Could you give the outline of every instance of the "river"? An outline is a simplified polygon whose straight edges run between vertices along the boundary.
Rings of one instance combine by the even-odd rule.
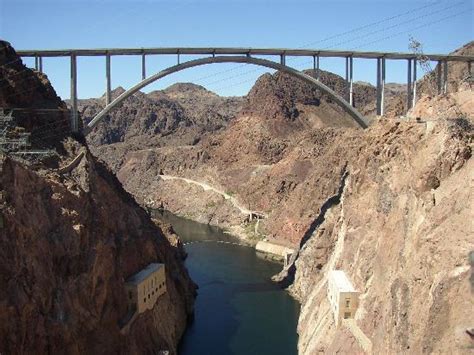
[[[186,265],[192,278],[199,286],[195,307],[195,318],[188,328],[180,345],[179,354],[183,355],[272,354],[297,355],[297,336],[296,329],[299,312],[299,304],[283,290],[270,281],[271,276],[281,270],[281,264],[269,261],[259,256],[253,248],[245,246],[217,242],[222,241],[233,243],[239,241],[218,228],[198,223],[166,213],[161,218],[170,223],[186,245],[187,256]]]

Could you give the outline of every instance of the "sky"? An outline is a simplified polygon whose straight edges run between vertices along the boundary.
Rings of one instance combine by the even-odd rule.
[[[403,1],[391,0],[314,0],[310,1],[222,0],[173,0],[0,0],[0,38],[9,42],[18,50],[29,49],[101,48],[126,47],[265,47],[409,52],[409,36],[421,42],[425,53],[448,53],[474,39],[474,27],[473,0],[448,1],[418,0]],[[175,73],[145,88],[145,92],[166,88],[176,82],[192,82],[224,96],[245,95],[260,75],[271,70],[251,65],[233,64],[212,64]],[[105,92],[105,59],[101,57],[83,57],[78,59],[78,98],[100,97]],[[141,81],[141,58],[137,56],[112,57],[112,86],[128,88]],[[42,68],[63,100],[70,97],[69,58],[44,58]],[[374,83],[376,78],[376,60],[354,59],[354,80]],[[147,75],[152,74],[176,64],[177,56],[148,56],[147,61]],[[406,82],[406,61],[387,61],[387,82]],[[345,59],[321,58],[321,68],[345,76]],[[288,57],[285,64],[300,70],[312,67],[312,59]],[[24,58],[25,64],[33,68],[34,59]],[[181,61],[198,58],[194,56],[181,56]]]

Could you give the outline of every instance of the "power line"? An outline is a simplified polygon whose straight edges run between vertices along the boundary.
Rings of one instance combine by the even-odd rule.
[[[390,21],[397,18],[403,17],[410,14],[418,12],[427,8],[437,6],[442,3],[441,2],[435,5],[431,4],[425,5],[393,16],[387,17],[381,20],[365,25],[343,32],[336,34],[314,42],[304,45],[297,48],[306,48],[317,43],[326,42],[330,40],[344,36],[348,34],[358,32],[365,29]],[[233,71],[240,68],[244,67],[248,64],[241,64],[236,67],[226,70],[222,71],[206,76],[198,78],[191,79],[192,82],[204,80],[218,75]],[[462,1],[455,4],[447,7],[441,10],[448,9],[457,5],[462,4]],[[249,72],[256,72],[253,70]],[[288,60],[291,61],[292,57]],[[325,49],[330,48],[329,46]],[[241,76],[240,74],[236,76]]]
[[[314,42],[312,42],[299,48],[306,48],[313,45],[317,43],[326,42],[326,41],[341,37],[348,34],[358,32],[367,28],[373,27],[383,23],[385,23],[394,19],[406,16],[407,15],[418,12],[425,9],[429,7],[437,6],[442,3],[440,2],[434,5],[430,4],[424,5],[420,7],[410,10],[406,12],[382,19],[369,24],[358,27],[354,29],[339,33]],[[457,3],[461,4],[462,2]]]
[[[450,16],[444,17],[438,20],[425,23],[419,26],[414,27],[407,30],[395,33],[390,35],[361,45],[357,47],[350,49],[353,50],[386,40],[390,39],[403,34],[409,33],[415,30],[433,25],[450,19],[456,17],[460,16],[466,13],[465,11],[461,11]],[[251,79],[239,82],[239,83],[235,85],[241,85],[252,81],[255,79]],[[233,87],[234,86],[226,86],[224,87],[219,87],[213,90],[220,90]],[[259,69],[253,69],[244,73],[248,74],[256,72]],[[307,61],[298,64],[303,65],[307,65],[313,62],[311,61]],[[294,58],[290,58],[286,61],[292,61],[297,60]],[[233,78],[237,76],[229,77],[227,79]],[[389,27],[394,28],[394,25]],[[299,57],[298,60],[302,60]],[[242,75],[237,75],[242,77]]]
[[[383,32],[384,30],[391,29],[399,27],[404,24],[409,23],[418,19],[430,16],[451,8],[458,5],[459,3],[449,6],[440,10],[411,19],[398,24],[389,26],[362,36],[342,42],[338,43],[337,45],[349,43],[355,40],[365,38],[377,33]],[[295,59],[297,58],[290,58],[286,61],[293,61],[302,60],[301,58]],[[253,73],[257,71],[257,69],[253,69],[246,72],[247,73]],[[435,22],[429,23],[429,25],[440,22],[439,20]],[[379,40],[368,43],[371,44],[375,43],[381,40]],[[301,64],[306,64],[310,63],[308,60]],[[328,49],[333,46],[329,46],[322,49]],[[232,76],[228,79],[236,77],[236,76]],[[241,74],[237,76],[242,76]]]
[[[465,14],[467,12],[463,11],[454,14],[450,16],[445,17],[433,22],[423,24],[419,26],[417,26],[406,31],[400,32],[386,37],[380,38],[374,41],[367,43],[364,44],[354,48],[352,49],[356,49],[360,48],[388,39],[398,36],[402,34],[410,33],[412,31],[423,28],[431,26],[431,25],[439,23]]]

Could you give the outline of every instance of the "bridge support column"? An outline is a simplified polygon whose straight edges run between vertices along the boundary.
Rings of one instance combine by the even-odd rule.
[[[39,58],[36,54],[35,59],[35,70],[38,71],[39,71]]]
[[[320,58],[318,54],[317,56],[313,56],[313,69],[315,72],[315,77],[318,81],[319,80],[320,72]]]
[[[39,72],[43,73],[43,63],[42,58],[40,55],[38,58],[38,68]]]
[[[412,102],[412,61],[411,59],[407,59],[407,111],[411,108]]]
[[[70,92],[71,108],[71,132],[77,132],[79,127],[78,121],[77,100],[77,61],[76,56],[73,52],[70,57],[70,86],[71,94]]]
[[[381,58],[381,90],[380,97],[381,95],[380,110],[380,115],[383,116],[384,116],[384,109],[385,105],[384,104],[385,94],[385,90],[386,70],[386,60],[385,58]]]
[[[106,105],[109,105],[111,101],[111,58],[109,54],[107,54],[106,57]]]
[[[437,85],[438,95],[441,94],[442,90],[442,62],[440,61],[438,61],[437,66]]]
[[[180,54],[178,49],[177,56],[177,64],[180,65]]]
[[[284,54],[283,54],[281,55],[280,56],[280,64],[282,65],[286,65],[286,58]]]
[[[349,59],[349,81],[350,79],[349,88],[349,101],[350,105],[354,107],[353,92],[353,59],[352,55]]]
[[[447,60],[444,60],[443,63],[443,93],[446,94],[448,93],[448,64]]]
[[[348,100],[349,102],[349,57],[345,57],[345,92],[344,96],[347,102]]]
[[[142,53],[141,63],[142,69],[142,79],[143,81],[146,77],[146,60],[145,53]]]
[[[417,60],[416,57],[413,61],[413,83],[412,102],[412,107],[414,107],[416,103],[417,99],[416,95],[417,93]]]
[[[377,58],[377,102],[376,106],[377,110],[377,115],[382,116],[383,116],[384,112],[384,97],[385,75],[385,58]]]

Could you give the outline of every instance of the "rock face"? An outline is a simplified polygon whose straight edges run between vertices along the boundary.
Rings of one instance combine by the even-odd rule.
[[[0,108],[12,108],[14,111],[14,116],[21,126],[31,133],[31,142],[35,148],[49,147],[54,145],[70,132],[69,112],[65,104],[56,94],[56,93],[49,83],[47,77],[43,74],[27,70],[14,50],[7,42],[0,41],[0,62],[2,65],[0,68],[0,77],[2,81],[0,87]]]
[[[55,136],[58,165],[65,166],[81,151],[85,155],[70,172],[64,173],[42,166],[34,168],[16,161],[3,153],[0,157],[0,353],[150,353],[167,349],[174,354],[179,340],[185,329],[188,316],[192,313],[195,287],[184,268],[176,236],[169,236],[176,247],[172,246],[163,232],[125,190],[105,166],[93,157],[86,146],[67,135],[67,130]],[[126,335],[120,332],[128,312],[125,280],[152,262],[160,262],[166,265],[167,293],[159,298],[154,308],[138,316]],[[43,95],[44,105],[58,105],[53,89],[43,77],[39,93],[48,92],[48,96]],[[20,64],[2,74],[16,88],[14,73],[29,73],[29,78],[38,75]],[[55,116],[49,117],[42,115],[22,123],[26,129],[34,128],[44,120],[56,120]],[[17,58],[12,48],[5,42],[1,42],[1,54],[7,49],[11,57]],[[11,100],[7,104],[17,107],[23,102]],[[7,62],[0,61],[0,68]]]
[[[469,188],[473,178],[472,147],[473,127],[472,92],[458,84],[457,91],[441,96],[422,97],[406,119],[376,119],[368,130],[357,129],[331,104],[330,99],[282,74],[264,75],[249,94],[238,117],[230,121],[227,128],[192,145],[155,147],[128,152],[115,167],[124,186],[143,204],[157,207],[163,204],[170,210],[194,219],[240,229],[248,238],[266,236],[270,241],[299,248],[289,268],[281,276],[302,304],[299,326],[299,353],[304,354],[341,352],[358,353],[370,347],[374,353],[423,353],[466,352],[472,345],[464,330],[472,326],[467,310],[474,307],[470,293],[468,252],[474,249],[471,236],[472,194]],[[328,271],[343,269],[360,292],[360,306],[355,319],[336,328],[326,296]],[[370,115],[375,109],[375,88],[358,82],[356,100],[360,110]],[[264,212],[266,219],[252,223],[214,190],[224,191],[249,210]],[[393,115],[404,113],[406,99],[403,95],[404,85],[388,85],[393,95]],[[322,74],[322,80],[338,92],[345,92],[344,83],[336,76]],[[183,177],[215,188],[206,190],[179,180],[159,179],[160,174]]]
[[[454,93],[471,88],[472,82],[472,74],[469,73],[469,68],[466,62],[452,62],[448,64],[448,93]],[[439,66],[437,64],[433,71],[425,76],[419,83],[417,87],[417,90],[421,98],[424,96],[433,97],[438,94],[437,83],[437,74]],[[450,54],[457,55],[474,55],[474,41],[472,41]],[[442,72],[443,76],[444,72]]]
[[[324,210],[318,226],[303,244],[295,265],[295,281],[290,290],[303,302],[298,328],[300,354],[335,351],[351,353],[362,351],[361,345],[345,326],[336,327],[326,294],[328,271],[335,269],[344,269],[360,293],[360,305],[356,315],[356,324],[371,341],[373,353],[427,353],[466,352],[472,344],[465,330],[470,327],[471,317],[464,311],[474,307],[469,281],[470,269],[467,255],[474,247],[471,236],[472,196],[469,186],[473,179],[472,146],[472,124],[465,120],[451,120],[427,129],[426,124],[400,123],[388,123],[369,129],[357,150],[357,155],[350,159],[346,168],[347,176],[341,183],[341,196]]]
[[[197,144],[202,138],[224,128],[240,109],[243,101],[241,98],[222,98],[200,86],[186,83],[173,85],[162,91],[154,91],[148,94],[139,92],[128,99],[93,129],[87,138],[91,146],[97,149],[97,154],[105,159],[112,169],[121,164],[126,151],[142,149],[146,147],[153,147],[191,145]],[[84,122],[89,122],[105,105],[105,96],[98,99],[79,100],[78,107]],[[120,87],[112,91],[112,99],[126,91]]]
[[[228,228],[243,223],[247,217],[231,206],[225,199],[196,187],[181,183],[163,182],[157,177],[163,170],[166,174],[185,176],[211,185],[236,195],[241,203],[248,209],[269,212],[272,216],[267,223],[260,223],[261,232],[270,236],[293,244],[297,243],[318,207],[319,200],[314,200],[314,209],[303,211],[298,207],[294,217],[283,216],[285,210],[277,207],[287,203],[291,195],[295,202],[306,193],[302,183],[310,173],[313,165],[306,145],[311,145],[313,140],[322,140],[329,146],[333,132],[326,127],[343,128],[356,127],[355,123],[329,98],[313,87],[282,73],[263,75],[242,103],[242,109],[236,119],[229,119],[238,111],[233,101],[229,109],[224,109],[229,103],[202,88],[189,84],[177,84],[164,91],[136,95],[94,133],[90,139],[97,146],[93,149],[116,173],[123,184],[139,201],[152,207],[158,207],[163,203],[172,211],[203,222],[217,224]],[[144,127],[141,120],[147,114],[135,114],[134,108],[130,113],[131,119],[127,118],[126,107],[134,107],[138,110],[155,110],[159,98],[167,101],[167,107],[183,107],[182,113],[178,114],[161,111],[154,123],[160,127],[170,120],[176,122],[172,117],[194,117],[182,123],[185,132],[196,132],[197,127],[206,127],[191,140],[178,140],[180,126],[173,127],[165,134],[146,128],[139,130],[137,126]],[[366,114],[375,113],[375,88],[369,85],[356,83],[354,87],[356,107]],[[346,92],[346,84],[341,77],[321,70],[319,74],[321,81],[343,96]],[[327,183],[319,183],[318,189],[334,189],[332,180],[328,179]],[[110,140],[107,131],[121,131],[118,138]],[[91,104],[86,104],[83,110],[83,116],[90,117]],[[225,121],[226,129],[215,131],[225,123],[218,117],[230,117]],[[101,144],[119,139],[119,143]],[[303,215],[304,223],[296,222]],[[294,159],[303,159],[295,165]],[[322,128],[324,133],[313,131]],[[314,71],[306,71],[310,75],[314,75]],[[288,225],[280,230],[282,224]],[[213,112],[222,112],[216,116]]]

